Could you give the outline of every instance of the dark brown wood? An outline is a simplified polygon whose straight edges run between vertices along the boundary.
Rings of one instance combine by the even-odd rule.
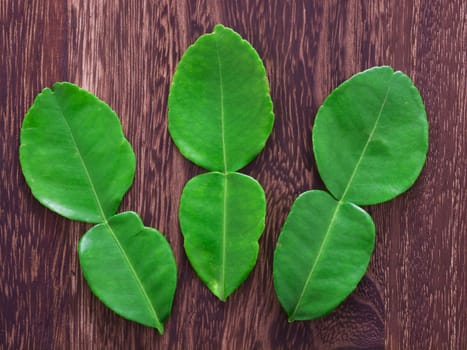
[[[0,348],[11,349],[339,349],[467,349],[467,6],[464,0],[319,1],[259,0],[216,1],[212,0],[126,0],[0,0]],[[359,70],[386,63],[409,74],[422,92],[430,123],[430,148],[426,166],[413,188],[391,202],[367,208],[375,219],[378,240],[368,273],[356,290],[336,311],[319,320],[289,324],[275,296],[272,281],[272,260],[275,243],[290,206],[298,194],[311,188],[323,188],[315,167],[310,142],[310,131],[317,108],[332,89]],[[136,210],[147,224],[163,231],[173,247],[179,269],[179,281],[173,311],[162,337],[153,330],[125,320],[112,313],[92,295],[80,271],[76,250],[79,238],[90,226],[67,220],[44,208],[31,196],[18,164],[19,131],[23,117],[38,91],[58,80],[68,80],[85,87],[110,104],[120,116],[126,134],[135,149],[138,163],[134,185],[124,200],[122,210]],[[166,126],[167,94],[176,65],[187,46],[219,22],[232,27],[253,44],[266,64],[276,116],[274,131],[265,149],[244,171],[261,181],[268,199],[267,226],[261,241],[258,263],[248,280],[224,304],[211,295],[196,276],[185,258],[177,218],[180,193],[187,180],[202,171],[181,156],[170,139]]]

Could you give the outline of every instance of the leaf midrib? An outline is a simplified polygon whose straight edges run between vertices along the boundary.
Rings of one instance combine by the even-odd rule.
[[[60,104],[56,94],[52,92],[61,115],[69,132],[73,144],[75,148],[89,184],[100,214],[103,220],[103,224],[107,227],[119,250],[122,256],[129,267],[138,286],[147,304],[149,310],[155,321],[155,326],[162,334],[163,328],[156,311],[140,279],[121,244],[112,228],[108,222],[108,219],[104,212],[101,202],[99,198],[86,164],[77,143],[71,127]]]
[[[347,184],[334,212],[324,237],[319,249],[317,256],[308,275],[303,288],[295,306],[292,312],[289,317],[289,320],[292,321],[295,319],[295,315],[302,303],[306,291],[311,280],[321,255],[325,247],[329,237],[332,228],[335,222],[339,208],[343,203],[350,187],[358,170],[367,150],[369,145],[373,138],[382,115],[383,110],[387,102],[388,97],[391,89],[391,83],[394,78],[394,74],[390,82],[378,114],[371,132],[363,148],[359,158],[356,164]]]
[[[332,229],[336,220],[339,209],[344,202],[338,201],[330,221],[326,232],[324,236],[318,251],[315,261],[314,261],[306,280],[304,286],[292,312],[289,317],[289,321],[295,321],[295,315],[302,303],[305,295],[305,293],[308,288],[309,283],[311,282],[312,276],[317,266],[321,256],[322,252],[323,252],[329,238]]]
[[[222,251],[221,270],[221,274],[220,278],[221,288],[220,298],[225,301],[225,285],[226,263],[226,256],[227,252],[226,251],[227,229],[227,194],[228,196],[227,183],[228,181],[227,174],[225,174],[224,177],[223,203],[223,212],[222,235]]]
[[[387,102],[388,97],[391,89],[391,82],[394,78],[394,74],[390,82],[378,114],[373,127],[364,146],[350,177],[340,199],[342,201],[344,201],[347,194],[355,177],[368,148],[373,139],[375,133],[382,115],[383,110]]]
[[[104,223],[108,229],[110,233],[121,253],[125,261],[129,267],[132,274],[147,304],[149,310],[153,317],[155,322],[155,326],[161,334],[163,331],[163,326],[153,305],[143,285],[142,281],[141,281],[128,256],[124,250],[121,244],[112,228],[108,222],[109,221],[105,221]]]
[[[222,72],[222,65],[219,53],[219,49],[217,36],[213,36],[215,37],[216,50],[216,54],[218,65],[219,82],[220,98],[220,105],[221,137],[222,151],[223,159],[223,163],[224,173],[228,172],[227,171],[227,159],[225,137],[225,123],[224,118],[225,120],[224,101],[224,92]]]
[[[57,97],[53,91],[52,94],[54,97],[57,105],[60,111],[62,117],[69,132],[73,145],[74,146],[88,182],[95,201],[97,208],[102,219],[104,222],[108,221],[104,211],[91,177],[88,168],[79,148],[71,127],[68,121]]]
[[[221,137],[223,164],[224,190],[223,188],[223,208],[222,225],[221,256],[220,287],[219,296],[221,300],[225,301],[225,286],[226,264],[226,258],[227,250],[226,252],[227,230],[227,175],[227,157],[225,137],[225,122],[224,93],[221,58],[219,52],[218,39],[215,35],[216,53],[218,67],[220,98],[220,105]]]

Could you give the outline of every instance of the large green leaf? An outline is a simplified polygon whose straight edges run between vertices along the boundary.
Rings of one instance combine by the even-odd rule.
[[[176,267],[175,260],[170,247],[163,235],[154,229],[143,226],[141,219],[134,212],[126,212],[111,217],[107,223],[100,224],[92,228],[81,238],[78,249],[81,267],[85,277],[94,294],[105,304],[115,312],[126,318],[157,329],[162,335],[163,331],[163,323],[167,318],[170,312],[176,285]]]
[[[290,321],[311,319],[319,317],[329,312],[344,300],[354,289],[366,270],[374,245],[375,231],[372,219],[364,210],[350,203],[337,201],[326,192],[314,190],[306,192],[299,196],[293,206],[279,237],[274,256],[274,285],[281,304],[287,313]]]
[[[192,265],[202,280],[217,297],[224,301],[246,278],[255,264],[258,252],[258,240],[263,231],[265,223],[266,204],[264,191],[258,182],[250,177],[239,173],[221,173],[215,172],[200,175],[190,180],[186,185],[182,193],[179,216],[181,228],[184,236],[184,244],[186,253]]]
[[[336,198],[360,204],[374,204],[388,200],[398,195],[410,187],[418,176],[425,161],[428,145],[428,126],[424,106],[419,93],[408,76],[389,67],[375,67],[354,76],[342,84],[331,93],[317,113],[313,131],[313,146],[318,170],[326,186]]]
[[[202,35],[185,53],[180,61],[174,76],[169,98],[168,128],[175,143],[184,156],[200,166],[209,170],[225,172],[238,170],[250,162],[262,149],[272,129],[274,118],[265,69],[259,56],[252,46],[231,29],[217,25],[213,33]]]
[[[34,195],[43,205],[67,218],[94,223],[102,222],[116,212],[124,195],[132,183],[135,170],[135,157],[131,146],[124,137],[119,119],[109,106],[90,93],[70,83],[55,83],[53,89],[46,88],[37,97],[25,117],[21,131],[20,161],[25,178]]]

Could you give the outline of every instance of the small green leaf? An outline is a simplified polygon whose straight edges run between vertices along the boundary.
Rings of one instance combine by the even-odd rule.
[[[185,53],[180,61],[174,76],[169,98],[168,128],[175,143],[184,156],[205,169],[224,172],[238,170],[250,162],[261,150],[271,132],[274,118],[265,69],[259,56],[252,46],[231,29],[217,25],[213,33],[202,35]]]
[[[81,267],[88,284],[96,296],[113,311],[126,318],[157,329],[162,335],[163,331],[163,323],[167,318],[171,310],[176,284],[176,264],[170,246],[162,234],[153,228],[144,227],[140,218],[134,212],[126,212],[111,217],[107,223],[100,224],[92,228],[81,238],[78,249]]]
[[[362,209],[350,203],[337,201],[325,192],[316,190],[306,192],[299,196],[293,206],[279,237],[274,256],[274,285],[281,304],[287,313],[290,321],[313,319],[327,314],[343,301],[354,289],[364,274],[370,259],[374,244],[375,230],[371,217]]]
[[[266,204],[264,191],[258,182],[250,177],[239,173],[221,173],[215,172],[200,175],[190,180],[186,185],[182,193],[179,216],[180,224],[184,237],[184,244],[186,253],[193,267],[203,281],[218,298],[224,301],[246,278],[255,264],[258,252],[258,241],[264,229],[266,209]]]
[[[53,89],[46,88],[37,97],[25,117],[21,131],[20,161],[25,178],[35,197],[48,208],[70,219],[96,223],[103,222],[116,212],[124,195],[132,183],[135,170],[135,157],[131,146],[125,138],[117,115],[103,102],[90,93],[70,83],[55,83]]]
[[[408,189],[419,175],[425,161],[428,145],[428,125],[423,103],[418,91],[408,76],[389,67],[375,67],[351,77],[332,92],[318,111],[313,130],[313,148],[319,172],[327,188],[336,198],[363,205],[374,204],[389,200]]]

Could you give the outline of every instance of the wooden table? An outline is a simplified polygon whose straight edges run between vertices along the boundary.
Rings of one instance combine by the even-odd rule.
[[[215,1],[147,0],[0,0],[0,345],[2,349],[362,349],[467,349],[467,3],[463,0],[322,1],[260,0]],[[387,203],[367,208],[375,220],[378,241],[368,272],[354,293],[333,313],[316,321],[288,324],[272,287],[272,259],[276,240],[293,200],[304,190],[323,187],[316,170],[310,143],[310,131],[318,107],[333,88],[356,72],[385,63],[412,76],[425,101],[430,125],[430,146],[426,166],[412,190]],[[65,219],[39,205],[26,185],[18,163],[18,149],[21,121],[37,93],[43,88],[61,80],[72,81],[95,93],[117,112],[137,156],[137,171],[134,183],[120,210],[136,210],[146,223],[163,231],[174,249],[179,270],[179,284],[165,335],[116,316],[92,295],[80,271],[76,252],[78,239],[90,226]],[[264,151],[243,171],[260,180],[268,197],[267,227],[261,239],[258,264],[246,282],[224,303],[217,300],[197,278],[184,254],[177,216],[180,193],[186,181],[202,171],[180,155],[167,132],[167,97],[174,70],[184,50],[200,35],[209,31],[219,22],[235,29],[257,49],[267,68],[276,117],[273,133]]]

